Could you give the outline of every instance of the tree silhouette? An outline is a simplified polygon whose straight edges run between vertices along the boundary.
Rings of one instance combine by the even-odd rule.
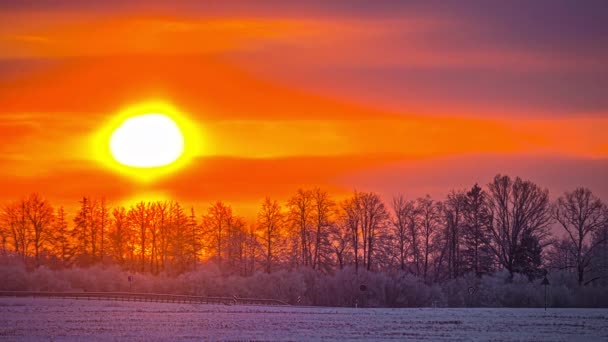
[[[271,273],[273,261],[276,257],[275,253],[281,242],[281,230],[284,219],[279,202],[270,200],[267,196],[263,203],[260,211],[258,214],[258,226],[261,233],[262,246],[263,246],[265,254],[265,264],[264,268],[266,273]]]
[[[1,255],[20,258],[30,268],[43,265],[54,268],[113,263],[127,271],[175,275],[191,271],[201,264],[216,264],[222,275],[254,276],[258,270],[266,273],[287,270],[300,273],[306,282],[311,282],[310,274],[332,274],[353,268],[356,283],[361,278],[371,280],[371,274],[397,274],[417,277],[426,285],[456,282],[471,273],[479,277],[504,269],[512,280],[516,274],[523,274],[532,280],[540,276],[543,267],[575,270],[577,284],[604,284],[608,278],[608,208],[585,187],[561,195],[551,206],[547,190],[529,181],[498,175],[485,189],[476,184],[467,191],[451,191],[442,202],[427,196],[412,201],[401,194],[392,198],[390,211],[377,193],[355,191],[338,205],[329,193],[321,189],[300,189],[286,201],[285,212],[278,201],[265,198],[254,222],[235,215],[229,205],[219,201],[211,205],[203,216],[197,216],[193,207],[186,211],[177,201],[138,202],[128,208],[108,205],[105,200],[84,196],[78,201],[79,207],[71,221],[63,206],[54,211],[52,205],[40,195],[34,194],[4,205],[0,214]],[[564,238],[550,240],[550,225],[555,221],[565,232]]]
[[[491,241],[492,215],[489,205],[487,193],[476,183],[466,194],[463,213],[463,241],[464,249],[462,252],[464,265],[463,266],[463,271],[472,271],[478,276],[489,273],[493,270],[494,262],[494,258],[490,245]]]
[[[549,200],[548,191],[529,181],[525,181],[517,177],[514,181],[508,176],[497,175],[488,186],[490,195],[489,200],[493,218],[493,223],[491,227],[492,239],[491,247],[498,260],[511,276],[519,270],[527,270],[532,268],[533,264],[527,265],[526,262],[534,263],[536,259],[534,255],[538,242],[539,246],[549,234],[549,225],[551,221],[551,209]]]
[[[567,192],[560,196],[553,207],[553,217],[567,233],[569,244],[564,246],[571,255],[574,261],[579,285],[584,283],[585,275],[590,267],[593,253],[595,249],[603,243],[603,239],[592,239],[594,234],[606,225],[608,221],[606,214],[606,208],[603,202],[599,198],[595,197],[589,189],[583,188],[578,188],[571,192]]]

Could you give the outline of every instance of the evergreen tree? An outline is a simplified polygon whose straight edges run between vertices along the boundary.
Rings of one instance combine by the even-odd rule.
[[[490,248],[491,236],[490,229],[492,222],[492,215],[488,203],[487,195],[477,183],[466,193],[463,214],[463,244],[462,257],[463,263],[462,268],[463,272],[472,272],[478,276],[492,272],[494,267],[494,257]]]
[[[538,238],[528,232],[527,232],[522,235],[521,241],[518,245],[514,254],[514,260],[513,264],[514,272],[520,273],[526,275],[531,280],[541,277],[543,274],[541,266],[542,264],[541,256],[542,252],[542,248]]]

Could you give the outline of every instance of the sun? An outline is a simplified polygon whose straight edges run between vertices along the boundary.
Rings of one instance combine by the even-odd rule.
[[[177,124],[171,118],[164,114],[156,113],[151,113],[128,118],[114,131],[109,141],[111,154],[120,163],[127,166],[142,168],[147,168],[158,167],[168,165],[174,162],[183,154],[184,148],[184,139],[183,134]]]
[[[152,100],[129,105],[117,113],[108,115],[108,121],[101,126],[99,130],[92,135],[92,150],[94,158],[109,169],[121,175],[128,176],[138,181],[149,182],[178,171],[190,163],[193,159],[204,155],[202,132],[199,122],[195,122],[171,104],[164,101]]]

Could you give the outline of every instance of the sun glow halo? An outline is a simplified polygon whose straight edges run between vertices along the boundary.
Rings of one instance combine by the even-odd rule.
[[[173,106],[161,101],[151,101],[130,106],[116,115],[94,135],[94,149],[99,161],[121,174],[130,176],[137,180],[144,181],[149,181],[172,172],[184,166],[195,156],[200,155],[201,147],[200,131],[195,123],[189,120]]]
[[[180,129],[172,119],[163,114],[152,113],[129,118],[123,122],[121,126],[114,131],[110,140],[110,149],[113,156],[119,163],[129,166],[135,167],[146,168],[164,166],[173,162],[179,158],[183,152],[184,148],[184,139]]]

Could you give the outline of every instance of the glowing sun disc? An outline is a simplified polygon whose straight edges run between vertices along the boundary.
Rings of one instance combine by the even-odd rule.
[[[110,151],[114,159],[121,164],[132,167],[143,168],[150,168],[168,165],[176,161],[184,153],[184,137],[178,125],[169,116],[162,114],[152,113],[148,114],[139,115],[128,118],[117,128],[113,132],[110,139]]]

